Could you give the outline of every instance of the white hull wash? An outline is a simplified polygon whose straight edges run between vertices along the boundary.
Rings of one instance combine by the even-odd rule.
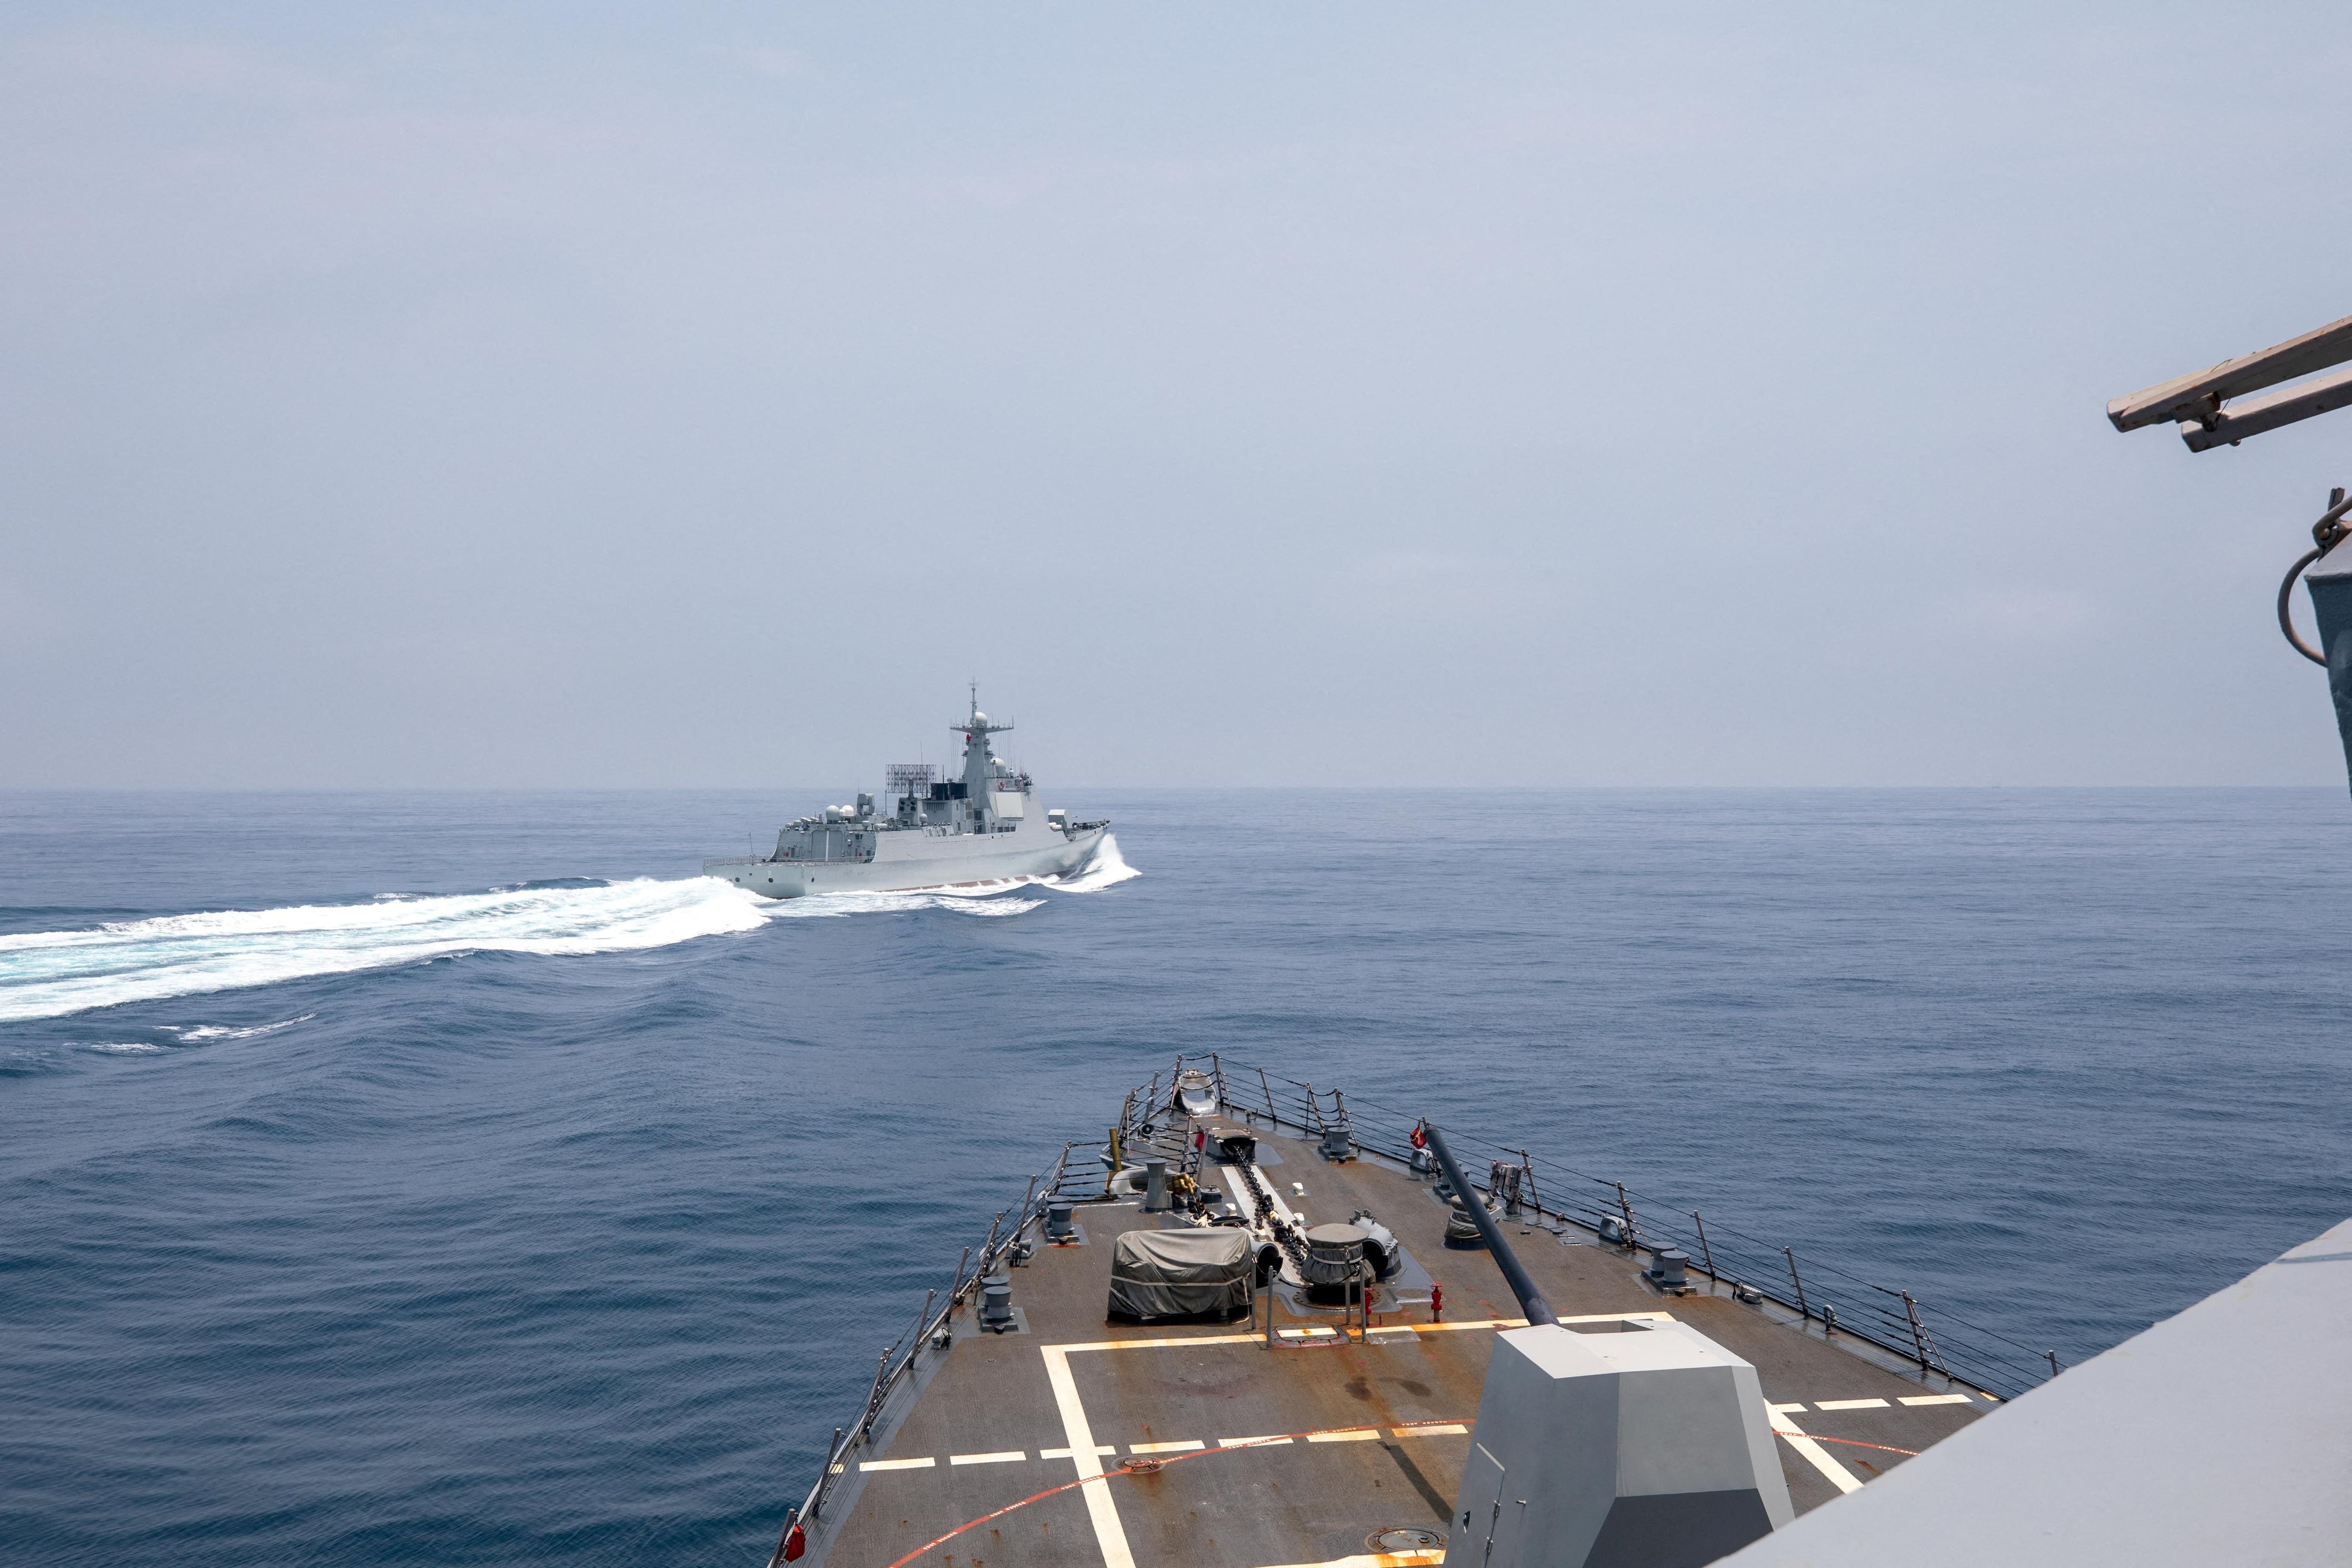
[[[966,737],[962,777],[936,781],[926,765],[891,767],[880,810],[871,794],[785,826],[771,857],[707,859],[703,872],[766,897],[782,899],[825,893],[979,888],[1019,879],[1069,876],[1088,865],[1109,827],[1108,821],[1067,822],[1063,812],[1042,809],[1031,779],[995,758],[987,737],[1013,727],[991,723],[974,703],[970,719],[950,728]]]

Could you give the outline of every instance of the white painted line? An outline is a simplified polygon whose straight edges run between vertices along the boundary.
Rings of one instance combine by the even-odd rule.
[[[1297,1339],[1335,1335],[1337,1331],[1330,1328],[1318,1326],[1303,1329],[1285,1329],[1278,1331],[1280,1338]]]
[[[971,1465],[1007,1463],[1025,1461],[1028,1456],[1025,1450],[1015,1450],[972,1454],[950,1455],[949,1461],[950,1467]]]
[[[1310,1443],[1330,1443],[1377,1440],[1380,1436],[1380,1428],[1363,1428],[1334,1432],[1309,1434],[1307,1440]]]
[[[1226,1187],[1234,1199],[1236,1214],[1254,1226],[1255,1223],[1255,1206],[1252,1201],[1248,1185],[1239,1167],[1228,1164],[1220,1166],[1220,1173]]]
[[[1040,1458],[1073,1458],[1073,1449],[1066,1447],[1050,1447],[1040,1450]],[[1117,1453],[1116,1447],[1111,1446],[1097,1446],[1094,1452],[1099,1457],[1108,1457]]]
[[[1398,1436],[1453,1435],[1467,1436],[1469,1429],[1466,1425],[1437,1423],[1396,1427],[1392,1429]]]
[[[1806,1411],[1807,1407],[1803,1403],[1771,1404],[1768,1407],[1770,1411],[1777,1414]]]
[[[1067,1362],[1067,1353],[1059,1347],[1045,1346],[1041,1350],[1078,1478],[1085,1483],[1080,1488],[1107,1568],[1136,1568],[1101,1463],[1101,1452],[1097,1447]]]
[[[1786,1414],[1778,1407],[1771,1407],[1769,1418],[1773,1430],[1843,1494],[1857,1491],[1862,1484],[1845,1468],[1795,1426]]]
[[[1252,1168],[1262,1180],[1265,1180],[1267,1190],[1271,1193],[1273,1205],[1276,1210],[1285,1220],[1297,1223],[1297,1217],[1284,1199],[1280,1186],[1266,1178],[1263,1167],[1253,1164]]]
[[[1967,1394],[1948,1394],[1899,1397],[1898,1404],[1906,1406],[1925,1406],[1970,1404],[1970,1400]]]
[[[1863,1398],[1855,1399],[1815,1401],[1815,1407],[1822,1411],[1836,1411],[1870,1408],[1888,1408],[1888,1401],[1883,1398]]]
[[[1237,1447],[1287,1445],[1293,1441],[1292,1437],[1285,1436],[1276,1436],[1231,1437],[1218,1439],[1219,1447]]]
[[[1444,1554],[1444,1548],[1411,1550],[1400,1552],[1359,1554],[1332,1560],[1323,1563],[1281,1565],[1281,1568],[1418,1568],[1418,1565],[1442,1563]]]
[[[930,1456],[924,1458],[862,1462],[859,1467],[861,1472],[893,1471],[936,1468],[936,1459]]]
[[[1197,1451],[1205,1449],[1206,1444],[1200,1440],[1146,1443],[1130,1445],[1129,1453],[1138,1455]]]

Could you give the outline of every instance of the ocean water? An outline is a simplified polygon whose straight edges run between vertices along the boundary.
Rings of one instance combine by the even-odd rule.
[[[865,1388],[875,1357],[1064,1138],[1097,1141],[1123,1090],[1186,1051],[1217,1051],[1496,1136],[1886,1283],[2032,1348],[2085,1357],[2352,1213],[2352,980],[2336,936],[2352,902],[2352,805],[2336,790],[2109,792],[1069,792],[1067,805],[1112,816],[1123,860],[1076,889],[756,904],[691,872],[814,804],[816,794],[0,795],[0,1558],[16,1564],[757,1563]]]

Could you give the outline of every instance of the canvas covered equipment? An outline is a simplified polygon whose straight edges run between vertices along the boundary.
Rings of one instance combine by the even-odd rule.
[[[1113,1251],[1108,1308],[1112,1317],[1140,1318],[1233,1312],[1250,1306],[1254,1300],[1255,1254],[1248,1233],[1236,1227],[1220,1226],[1168,1230],[1131,1230],[1119,1236]]]

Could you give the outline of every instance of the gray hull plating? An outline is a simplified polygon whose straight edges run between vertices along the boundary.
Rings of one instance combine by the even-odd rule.
[[[873,795],[860,795],[854,805],[833,806],[785,826],[771,857],[706,859],[704,872],[767,897],[782,899],[842,892],[971,888],[1021,879],[1066,877],[1089,863],[1108,828],[1108,821],[1073,822],[1063,810],[1045,810],[1029,774],[998,760],[988,737],[1011,729],[977,710],[976,697],[969,719],[950,728],[965,738],[961,777],[939,779],[929,764],[898,764],[889,769],[880,808]]]
[[[1065,833],[1042,826],[1029,843],[1013,843],[1020,835],[957,835],[910,847],[916,854],[884,858],[878,849],[872,860],[710,859],[704,862],[704,872],[768,897],[780,899],[843,892],[969,889],[1021,879],[1067,876],[1089,862],[1108,826],[1097,826]],[[1053,844],[1034,841],[1050,833]]]

